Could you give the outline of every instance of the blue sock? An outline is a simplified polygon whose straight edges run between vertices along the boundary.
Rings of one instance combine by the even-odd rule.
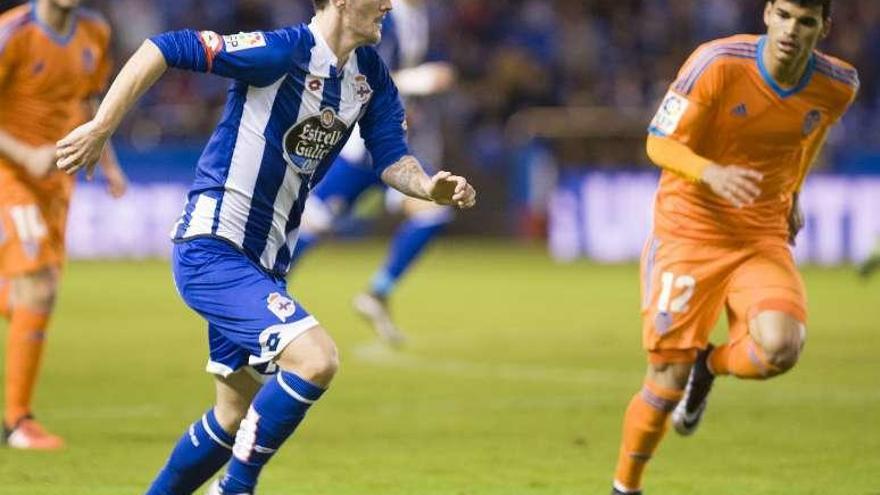
[[[297,265],[303,255],[304,255],[314,247],[319,240],[319,236],[309,233],[301,232],[298,239],[291,257],[290,265],[291,269]]]
[[[147,495],[176,495],[191,494],[216,473],[230,459],[234,438],[220,427],[212,409],[190,426],[187,432],[181,437],[165,465],[147,492]]]
[[[426,247],[443,229],[451,219],[451,214],[445,210],[438,210],[437,214],[427,218],[419,218],[409,219],[402,224],[395,233],[391,243],[389,254],[384,265],[374,276],[371,282],[371,293],[381,297],[386,297],[395,287],[397,282],[407,270],[422,253]]]
[[[293,432],[302,420],[310,406],[322,396],[324,390],[292,373],[283,371],[279,371],[274,378],[267,382],[258,392],[236,436],[233,454],[227,473],[221,481],[221,489],[227,493],[253,493],[258,477],[263,467],[282,444]]]

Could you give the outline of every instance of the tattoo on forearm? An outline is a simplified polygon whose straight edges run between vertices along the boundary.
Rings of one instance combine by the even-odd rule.
[[[426,177],[425,173],[417,160],[411,156],[406,156],[382,172],[382,180],[388,185],[409,196],[425,199],[430,199],[423,187],[423,182]]]

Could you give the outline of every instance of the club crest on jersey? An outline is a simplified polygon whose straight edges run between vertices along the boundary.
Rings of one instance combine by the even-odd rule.
[[[821,120],[821,113],[818,109],[814,109],[807,113],[805,117],[802,129],[802,133],[805,137],[810,135],[817,127]]]
[[[230,53],[266,46],[266,40],[264,34],[261,32],[254,32],[246,33],[242,32],[237,34],[223,36],[223,40],[225,44],[226,51]]]
[[[267,308],[284,323],[288,318],[294,314],[296,309],[295,304],[291,299],[284,296],[276,292],[272,292],[267,299]]]
[[[283,139],[285,155],[285,159],[298,173],[309,174],[314,172],[319,165],[342,140],[348,132],[348,125],[340,119],[333,108],[325,107],[317,114],[304,119],[289,129]]]
[[[215,56],[223,50],[223,38],[215,32],[211,31],[203,31],[199,33],[202,43],[207,51],[211,53],[212,56]]]
[[[360,74],[354,77],[355,85],[355,95],[358,102],[362,103],[366,103],[370,98],[373,92],[373,91],[368,82],[366,76]]]

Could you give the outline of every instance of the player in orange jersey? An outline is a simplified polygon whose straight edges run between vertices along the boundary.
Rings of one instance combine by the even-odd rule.
[[[653,237],[647,243],[642,262],[643,343],[650,357],[643,389],[632,398],[626,411],[613,494],[641,494],[642,472],[664,434],[669,416],[679,434],[693,434],[705,410],[707,397],[715,376],[732,375],[747,379],[767,379],[793,368],[804,345],[806,316],[805,290],[788,245],[799,226],[795,197],[831,126],[844,114],[858,91],[857,73],[850,65],[815,50],[816,44],[829,33],[831,0],[767,0],[763,17],[768,29],[765,36],[736,36],[703,44],[684,65],[651,124],[647,147],[651,160],[663,168],[656,200]],[[714,348],[707,339],[723,308],[727,311],[729,342]]]
[[[32,418],[31,404],[48,322],[57,290],[60,268],[64,258],[64,232],[73,179],[55,168],[55,142],[91,117],[91,99],[102,91],[111,69],[109,46],[110,30],[108,24],[95,14],[79,8],[80,0],[36,0],[0,14],[0,313],[10,321],[5,366],[4,439],[10,447],[29,449],[54,449],[62,446],[62,439],[47,432]],[[127,182],[109,148],[102,161],[110,192],[117,197],[124,193]]]

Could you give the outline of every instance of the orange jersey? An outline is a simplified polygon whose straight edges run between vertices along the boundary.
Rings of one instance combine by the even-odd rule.
[[[108,24],[96,14],[84,9],[77,9],[70,33],[62,37],[38,19],[32,2],[0,14],[0,129],[31,145],[53,144],[90,117],[89,99],[103,91],[111,68],[109,51],[110,29]],[[27,180],[20,167],[0,159],[0,187],[11,180]],[[52,183],[63,179],[61,173],[55,172],[44,182]]]
[[[802,80],[794,87],[786,89],[779,86],[764,67],[762,56],[766,37],[761,36],[739,35],[710,42],[699,47],[683,66],[651,124],[650,133],[661,138],[672,139],[689,147],[696,154],[720,165],[735,165],[760,171],[764,177],[760,184],[761,194],[752,205],[738,209],[713,193],[709,188],[668,170],[662,172],[655,207],[655,231],[658,236],[710,241],[744,240],[770,237],[784,239],[788,236],[787,217],[792,205],[792,196],[797,190],[828,130],[844,114],[856,95],[859,83],[856,70],[844,62],[816,51],[812,55]]]

